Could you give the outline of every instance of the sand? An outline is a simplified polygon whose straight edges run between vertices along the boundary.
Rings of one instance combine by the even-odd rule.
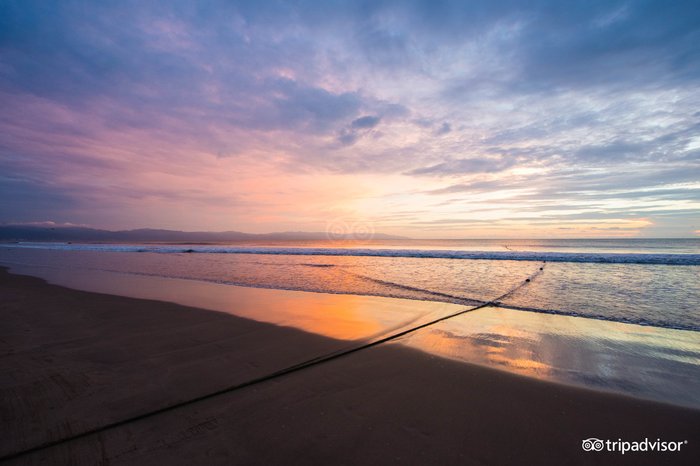
[[[347,342],[215,312],[166,303],[77,291],[50,285],[36,278],[13,275],[0,269],[0,412],[2,423],[0,454],[7,464],[475,464],[700,464],[700,411],[540,381],[479,366],[448,360],[396,345],[376,347],[271,380],[184,405],[65,442],[59,440],[142,415],[250,380],[318,355],[349,346]],[[594,436],[601,439],[689,441],[678,453],[630,453],[583,452],[580,441]],[[60,443],[44,448],[35,448],[56,441]]]

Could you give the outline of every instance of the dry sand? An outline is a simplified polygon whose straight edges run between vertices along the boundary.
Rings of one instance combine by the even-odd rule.
[[[700,411],[534,380],[488,368],[446,360],[396,345],[372,348],[265,382],[237,390],[5,460],[7,464],[206,464],[685,464],[700,465]],[[149,412],[261,376],[309,358],[348,346],[347,342],[213,312],[166,303],[76,291],[50,285],[36,278],[12,275],[0,269],[0,415],[2,420],[1,457]],[[615,440],[688,440],[679,453],[602,453],[581,451],[581,440],[591,437]]]

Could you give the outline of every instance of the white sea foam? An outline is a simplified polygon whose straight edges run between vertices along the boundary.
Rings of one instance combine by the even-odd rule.
[[[285,247],[253,247],[185,245],[97,244],[59,243],[40,243],[21,242],[1,244],[0,247],[62,250],[114,252],[132,252],[170,254],[194,253],[199,254],[248,254],[310,256],[344,256],[422,258],[469,260],[496,260],[620,264],[650,264],[695,266],[700,265],[700,254],[615,253],[569,252],[512,251],[473,251],[430,249],[395,249],[349,248]]]

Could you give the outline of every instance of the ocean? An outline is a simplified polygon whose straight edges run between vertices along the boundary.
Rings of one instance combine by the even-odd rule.
[[[583,239],[579,240],[417,240],[244,242],[221,244],[120,244],[10,243],[0,244],[0,264],[14,272],[42,277],[52,283],[79,289],[167,301],[230,313],[243,317],[297,328],[355,344],[373,341],[455,313],[467,312],[406,335],[393,342],[452,359],[494,367],[531,377],[700,408],[700,275],[700,239]]]
[[[694,331],[700,330],[700,243],[699,239],[480,240],[383,240],[348,243],[340,241],[317,242],[291,241],[272,243],[245,242],[230,244],[107,244],[17,243],[0,245],[0,263],[103,271],[212,282],[221,284],[327,293],[342,293],[391,297],[462,304],[480,304],[495,300],[508,307],[528,311]],[[515,289],[540,268],[544,269],[525,286]]]

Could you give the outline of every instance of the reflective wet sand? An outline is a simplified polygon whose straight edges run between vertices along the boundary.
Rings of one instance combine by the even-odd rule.
[[[99,271],[77,270],[24,266],[11,266],[11,272],[41,277],[51,283],[75,289],[147,299],[166,301],[199,308],[224,312],[242,317],[283,326],[288,326],[340,340],[365,340],[375,338],[400,329],[461,310],[464,306],[439,302],[430,302],[369,296],[317,293],[243,287],[190,280],[155,277]]]
[[[610,391],[682,405],[700,407],[700,392],[693,388],[700,385],[700,333],[529,312],[487,306],[402,337],[397,343],[452,359],[488,366],[539,379]],[[224,312],[254,320],[292,327],[341,340],[366,341],[390,334],[468,308],[454,304],[365,296],[316,293],[250,288],[195,281],[95,271],[70,271],[53,268],[14,266],[11,271],[39,276],[52,283],[83,290],[165,301]]]
[[[420,330],[400,339],[399,343],[449,358],[498,368],[535,378],[625,393],[635,396],[691,406],[700,406],[700,391],[694,388],[700,385],[700,333],[689,331],[618,323],[574,317],[549,315],[497,307],[486,307]]]

